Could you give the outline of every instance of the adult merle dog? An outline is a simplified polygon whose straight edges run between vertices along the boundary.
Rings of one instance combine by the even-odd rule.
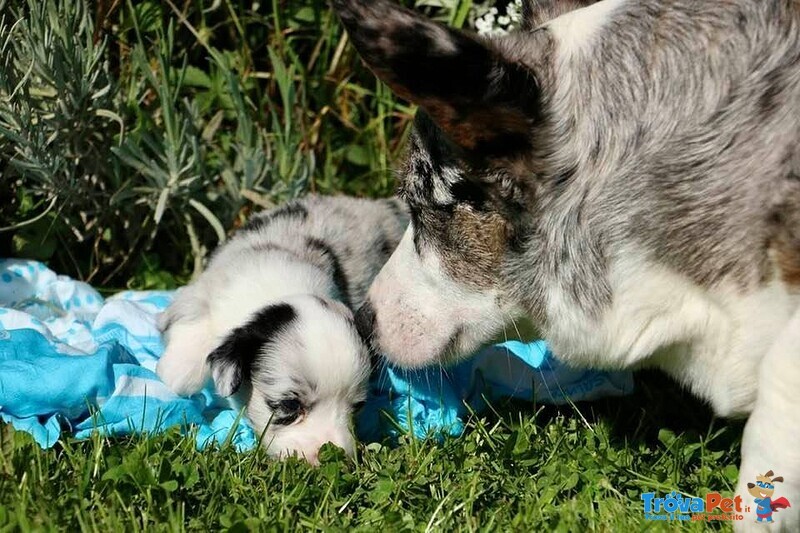
[[[452,360],[469,353],[519,316],[533,320],[561,358],[573,364],[607,368],[656,367],[675,377],[724,416],[750,416],[744,434],[738,494],[746,496],[746,482],[771,469],[784,475],[783,494],[795,506],[780,512],[773,527],[800,531],[800,100],[800,0],[607,0],[582,7],[573,1],[528,2],[521,32],[486,40],[439,25],[388,0],[332,0],[353,43],[371,69],[399,95],[420,106],[399,188],[410,209],[412,222],[398,248],[375,281],[359,317],[361,329],[391,362],[410,367]],[[737,526],[744,529],[762,527],[750,515]]]

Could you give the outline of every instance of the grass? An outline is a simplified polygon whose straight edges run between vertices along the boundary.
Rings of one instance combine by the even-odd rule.
[[[51,450],[41,451],[27,436],[3,429],[0,465],[0,528],[4,530],[179,531],[183,530],[278,531],[301,529],[327,531],[417,531],[434,530],[495,531],[586,531],[699,530],[709,526],[699,523],[645,523],[639,494],[649,491],[702,496],[713,490],[731,494],[736,481],[741,426],[714,420],[706,409],[656,374],[644,374],[634,396],[562,408],[535,406],[522,403],[500,406],[492,415],[471,420],[464,436],[439,443],[406,438],[395,448],[377,444],[361,445],[353,462],[332,447],[323,450],[321,467],[314,468],[296,460],[273,462],[262,451],[239,453],[230,448],[200,452],[194,450],[194,439],[173,432],[162,436],[111,441],[99,437],[87,442],[68,441]],[[711,526],[727,530],[728,524]]]
[[[209,3],[197,1],[125,0],[0,0],[0,195],[7,200],[0,205],[0,255],[25,256],[47,261],[57,271],[109,288],[146,288],[147,272],[167,271],[174,286],[200,269],[205,256],[253,211],[310,191],[384,197],[393,191],[392,164],[400,153],[413,109],[398,100],[363,67],[324,0],[241,2],[230,0]],[[451,7],[434,9],[439,16],[463,12],[462,1],[448,1]]]

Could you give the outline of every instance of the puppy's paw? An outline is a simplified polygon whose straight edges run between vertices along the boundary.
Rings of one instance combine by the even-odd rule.
[[[198,392],[202,389],[209,377],[209,371],[206,359],[209,352],[211,343],[205,324],[193,324],[177,324],[170,327],[167,337],[168,341],[165,351],[157,365],[156,372],[160,379],[175,393],[182,396],[188,396]]]
[[[189,396],[197,392],[203,388],[207,378],[207,372],[205,363],[197,364],[186,360],[176,356],[168,357],[166,353],[159,361],[157,365],[156,372],[160,379],[176,394],[182,396]]]

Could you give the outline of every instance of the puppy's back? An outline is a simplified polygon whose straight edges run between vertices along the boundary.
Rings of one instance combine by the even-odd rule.
[[[323,196],[311,195],[287,203],[275,209],[263,212],[255,216],[235,234],[228,248],[249,248],[266,252],[273,250],[284,250],[328,272],[333,279],[342,301],[354,309],[362,303],[371,282],[398,244],[408,222],[408,217],[404,207],[397,199],[371,200],[340,196]]]

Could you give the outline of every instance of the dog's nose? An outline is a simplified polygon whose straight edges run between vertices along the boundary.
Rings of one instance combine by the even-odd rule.
[[[372,344],[371,342],[374,330],[376,319],[376,314],[369,300],[367,300],[356,313],[355,321],[357,330],[358,332],[368,345]]]
[[[320,462],[319,461],[319,450],[316,451],[308,453],[303,456],[308,463],[312,466],[319,466]]]

